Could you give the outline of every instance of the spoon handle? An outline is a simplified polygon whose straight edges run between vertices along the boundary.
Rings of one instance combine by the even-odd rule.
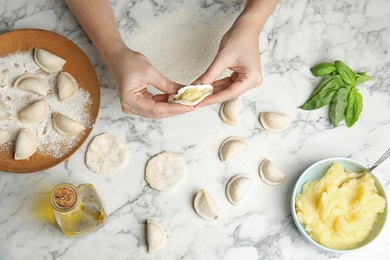
[[[379,165],[387,159],[389,158],[390,154],[390,148],[381,156],[383,157],[379,158],[377,162],[367,170],[370,172],[373,170]]]

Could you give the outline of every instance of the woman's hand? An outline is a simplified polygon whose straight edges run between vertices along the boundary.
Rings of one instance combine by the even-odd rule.
[[[169,94],[176,93],[181,86],[171,81],[160,73],[149,61],[143,54],[134,51],[124,46],[113,52],[107,58],[107,62],[113,75],[114,81],[119,94],[123,112],[127,114],[134,114],[146,117],[155,118],[169,117],[191,111],[195,108],[177,104],[172,104],[168,103],[168,98]],[[152,85],[165,94],[152,95],[147,89],[147,85]]]
[[[198,105],[198,107],[231,99],[239,96],[249,90],[262,84],[263,78],[261,68],[259,44],[259,35],[266,21],[279,2],[279,0],[247,0],[243,11],[238,17],[230,29],[222,38],[217,55],[208,69],[194,82],[198,84],[212,84],[215,89],[214,94],[208,97]],[[232,72],[231,76],[220,80],[216,80],[226,69],[230,69]]]
[[[263,78],[261,68],[258,34],[255,30],[250,30],[244,23],[236,22],[222,38],[217,55],[208,69],[194,82],[198,84],[212,84],[214,87],[214,94],[206,98],[199,106],[209,105],[234,98],[241,95],[247,91],[262,84]],[[215,81],[227,68],[233,71],[231,76]]]

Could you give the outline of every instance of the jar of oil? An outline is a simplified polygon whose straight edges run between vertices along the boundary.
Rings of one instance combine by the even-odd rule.
[[[90,184],[82,184],[77,187],[68,183],[65,183],[55,186],[51,193],[51,203],[56,221],[63,232],[68,236],[76,236],[85,234],[102,226],[102,225],[106,220],[106,214],[101,200],[95,188]]]

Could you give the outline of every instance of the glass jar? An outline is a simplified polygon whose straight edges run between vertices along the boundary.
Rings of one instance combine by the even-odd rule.
[[[88,233],[102,226],[102,225],[106,220],[106,214],[101,200],[95,188],[90,184],[82,184],[77,187],[68,183],[63,183],[55,186],[51,193],[51,203],[56,221],[63,232],[68,236],[76,236]]]

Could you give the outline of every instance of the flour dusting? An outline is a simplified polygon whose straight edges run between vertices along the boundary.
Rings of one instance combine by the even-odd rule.
[[[60,158],[74,147],[83,135],[72,138],[62,136],[52,127],[51,118],[52,113],[59,112],[73,119],[88,128],[92,127],[91,119],[87,110],[92,103],[90,94],[81,87],[73,98],[64,102],[59,101],[58,97],[57,84],[58,73],[48,74],[41,70],[39,66],[34,62],[32,50],[27,52],[14,54],[0,58],[0,74],[3,78],[0,82],[0,128],[8,132],[11,136],[8,142],[0,146],[1,150],[6,151],[11,151],[15,143],[19,131],[23,128],[28,128],[36,135],[38,143],[37,153],[56,158]],[[50,112],[47,118],[42,122],[38,124],[24,124],[17,119],[18,112],[29,105],[37,101],[44,99],[49,103],[50,108]],[[43,96],[26,91],[14,88],[13,83],[18,77],[27,73],[31,73],[40,76],[48,84],[49,88],[47,96]]]
[[[142,25],[130,34],[125,36],[126,44],[132,49],[143,53],[150,61],[163,75],[176,82],[182,84],[187,85],[191,83],[197,78],[209,67],[217,53],[220,41],[225,32],[230,28],[238,13],[237,11],[232,14],[224,12],[212,12],[211,10],[203,9],[196,10],[189,8],[178,8],[178,9],[151,20],[147,24]],[[222,76],[230,75],[230,71],[225,71]]]

